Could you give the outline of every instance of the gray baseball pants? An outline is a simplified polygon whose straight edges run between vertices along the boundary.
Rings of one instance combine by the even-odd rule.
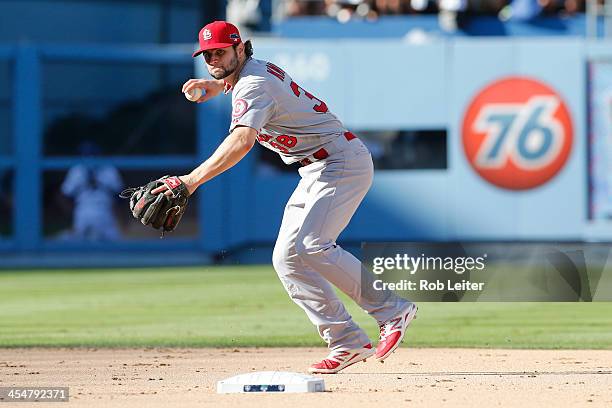
[[[341,350],[360,348],[371,342],[368,336],[352,319],[333,289],[331,283],[349,296],[366,312],[380,324],[394,317],[408,302],[389,291],[378,291],[373,289],[371,283],[372,275],[364,271],[364,285],[362,289],[362,263],[336,243],[337,238],[347,225],[372,184],[373,174],[373,164],[369,151],[359,139],[348,141],[341,136],[324,147],[331,154],[326,159],[312,163],[299,169],[301,180],[287,203],[273,254],[274,268],[292,300],[304,310],[330,349]]]

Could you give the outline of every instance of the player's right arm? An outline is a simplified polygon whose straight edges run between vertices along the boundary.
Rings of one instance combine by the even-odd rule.
[[[190,173],[179,177],[186,186],[190,195],[202,184],[208,181],[234,166],[251,150],[256,140],[257,132],[255,129],[245,126],[240,126],[235,128],[224,140],[210,157]],[[168,189],[165,185],[152,191],[153,194],[157,194]]]
[[[224,87],[224,80],[195,79],[190,79],[186,81],[182,88],[182,92],[185,93],[191,91],[192,89],[199,88],[204,91],[202,96],[195,102],[201,103],[206,101],[218,95],[223,91]]]
[[[224,140],[210,157],[188,175],[188,181],[197,188],[197,187],[222,173],[237,164],[252,148],[256,140],[257,131],[251,127],[241,126],[235,128]]]

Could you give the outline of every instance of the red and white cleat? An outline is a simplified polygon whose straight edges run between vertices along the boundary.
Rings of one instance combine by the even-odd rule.
[[[400,344],[410,323],[416,316],[418,308],[414,303],[411,303],[400,313],[380,326],[380,339],[376,349],[375,358],[382,363]]]
[[[329,355],[320,362],[312,365],[308,370],[309,373],[328,374],[334,374],[358,362],[363,361],[372,356],[375,352],[371,344],[367,344],[363,348],[344,351],[331,351]]]

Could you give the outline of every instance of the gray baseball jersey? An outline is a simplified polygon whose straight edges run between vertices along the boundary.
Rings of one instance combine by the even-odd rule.
[[[339,119],[330,111],[325,103],[297,85],[285,71],[270,62],[254,59],[249,59],[244,66],[232,94],[232,117],[230,132],[238,125],[251,127],[258,131],[257,139],[260,144],[278,153],[286,164],[290,164],[310,156],[320,148],[346,131]]]

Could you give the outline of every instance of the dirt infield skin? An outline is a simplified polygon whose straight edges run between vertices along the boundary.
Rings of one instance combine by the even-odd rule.
[[[371,359],[348,368],[340,374],[324,376],[327,392],[312,394],[252,394],[216,395],[216,381],[241,373],[252,371],[286,371],[303,372],[308,365],[327,354],[324,348],[182,349],[153,348],[149,349],[0,349],[0,386],[70,386],[70,401],[66,403],[10,403],[5,406],[69,407],[238,407],[243,406],[274,407],[330,406],[334,408],[387,406],[418,407],[578,407],[612,407],[612,350],[525,350],[451,349],[400,349],[383,364]]]

